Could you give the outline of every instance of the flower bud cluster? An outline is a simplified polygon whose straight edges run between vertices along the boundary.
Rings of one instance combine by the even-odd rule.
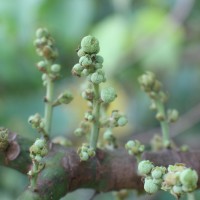
[[[36,38],[34,42],[35,48],[36,46],[36,51],[38,54],[40,56],[44,58],[44,60],[39,61],[36,66],[43,74],[42,78],[43,82],[43,85],[46,86],[47,82],[48,77],[49,78],[53,80],[57,79],[60,75],[61,66],[58,64],[53,62],[55,61],[55,60],[58,56],[58,52],[56,48],[55,47],[54,41],[50,34],[46,28],[39,28],[36,32]]]
[[[185,165],[181,163],[178,163],[174,165],[169,165],[167,169],[165,167],[161,166],[154,166],[153,163],[148,160],[144,160],[139,163],[138,168],[138,173],[143,176],[145,177],[144,182],[144,188],[146,192],[151,194],[156,192],[160,189],[167,191],[168,191],[177,198],[180,198],[183,194],[187,193],[192,192],[197,188],[198,176],[197,172],[194,170],[190,168],[185,167]]]
[[[138,165],[138,173],[143,176],[145,177],[144,182],[144,189],[147,193],[152,194],[157,192],[161,187],[166,170],[166,168],[161,166],[160,167],[158,166],[155,167],[152,162],[151,162],[148,160],[142,160]]]
[[[139,142],[141,141],[135,140],[132,140],[128,141],[125,145],[126,150],[127,150],[129,155],[133,155],[137,156],[142,154],[144,152],[145,148],[146,147]]]
[[[30,156],[32,159],[33,160],[39,163],[41,161],[43,157],[47,155],[48,151],[47,144],[45,140],[43,139],[36,139],[36,140],[32,146],[31,146],[29,150],[30,152]]]
[[[103,70],[102,71],[103,64],[102,66],[103,61],[103,57],[96,54],[98,53],[100,49],[98,40],[94,37],[89,35],[89,36],[84,37],[81,42],[81,46],[77,53],[80,58],[79,61],[79,63],[75,64],[73,68],[72,69],[72,74],[76,76],[87,76],[88,80],[94,84],[99,84],[106,81],[105,74]]]
[[[81,161],[86,161],[90,158],[95,156],[95,150],[92,148],[87,144],[83,144],[78,150],[77,152],[79,155]]]
[[[0,152],[5,151],[7,148],[9,144],[8,137],[8,129],[1,127],[0,128]]]
[[[77,137],[81,137],[81,136],[89,134],[91,127],[91,125],[88,121],[84,120],[80,123],[80,127],[78,128],[74,131],[74,135],[79,136]]]
[[[116,127],[120,126],[121,127],[125,126],[128,122],[127,117],[123,114],[119,113],[119,111],[117,110],[113,110],[110,118],[109,119],[109,126],[112,127]]]
[[[41,117],[39,113],[35,113],[37,114],[31,116],[28,118],[28,122],[31,124],[32,128],[36,129],[39,133],[44,132],[44,130],[45,126],[44,121]]]
[[[35,47],[36,45],[36,50],[39,56],[45,57],[47,60],[52,59],[54,60],[58,55],[57,51],[54,46],[54,41],[53,39],[46,28],[39,28],[36,32],[36,38],[34,42]]]
[[[177,164],[173,165],[169,165],[167,171],[168,169],[168,171],[164,177],[164,180],[162,185],[162,189],[168,191],[170,191],[171,194],[178,198],[183,194],[185,193],[192,192],[197,188],[198,176],[197,172],[194,170],[190,168],[185,167],[185,165],[183,164]]]
[[[171,122],[172,123],[177,121],[179,116],[179,114],[177,110],[175,109],[170,109],[168,110],[167,111],[167,118],[168,122]]]

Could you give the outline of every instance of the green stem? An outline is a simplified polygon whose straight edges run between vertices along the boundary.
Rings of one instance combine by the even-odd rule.
[[[53,98],[54,84],[52,80],[51,80],[49,76],[48,75],[47,82],[46,91],[45,112],[44,117],[45,129],[46,135],[43,136],[48,138],[49,134],[50,136],[51,126],[52,117],[53,105],[52,107]]]
[[[187,193],[187,199],[190,200],[195,200],[195,196],[194,193]]]
[[[33,161],[32,169],[31,170],[33,173],[32,177],[31,175],[30,184],[30,188],[34,191],[36,188],[37,175],[39,175],[35,172],[37,171],[37,166],[35,162]]]
[[[161,113],[164,117],[165,119],[164,120],[160,122],[162,131],[163,144],[166,148],[167,147],[170,145],[169,128],[169,125],[166,118],[166,115],[163,103],[159,100],[155,100],[157,109],[159,113]]]
[[[93,109],[94,121],[92,127],[90,139],[90,147],[94,148],[95,149],[96,149],[99,133],[99,128],[100,122],[99,124],[100,110],[100,100],[99,102],[100,97],[99,90],[99,86],[98,84],[94,84],[94,92],[95,96],[93,102]]]

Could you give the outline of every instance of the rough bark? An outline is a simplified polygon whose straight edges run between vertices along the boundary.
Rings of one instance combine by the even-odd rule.
[[[29,200],[38,200],[42,199],[45,200],[49,199],[56,200],[68,193],[79,188],[92,188],[98,191],[104,192],[108,191],[124,189],[135,189],[141,191],[143,190],[143,184],[140,176],[137,175],[137,164],[134,156],[129,156],[124,149],[119,149],[112,151],[98,149],[95,157],[85,162],[81,162],[74,148],[67,148],[57,145],[53,145],[48,155],[43,160],[45,163],[45,167],[39,174],[37,182],[37,190],[32,192],[29,188],[18,198],[21,200],[25,199]],[[31,142],[21,137],[16,137],[10,144],[10,145],[6,153],[0,154],[0,165],[8,166],[26,174],[30,168],[31,162],[28,149],[31,143]],[[164,150],[166,151],[154,152],[145,152],[143,155],[143,159],[148,159],[155,163],[155,165],[161,165],[165,166],[176,163],[185,163],[187,167],[191,167],[197,171],[200,176],[200,152],[181,152],[173,150]],[[20,150],[17,155],[18,156],[10,157],[14,160],[9,160],[9,148],[13,148],[12,144],[19,145]],[[200,181],[197,186],[200,187]]]

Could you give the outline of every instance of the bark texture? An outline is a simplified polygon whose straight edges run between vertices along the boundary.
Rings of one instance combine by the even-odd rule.
[[[25,199],[30,200],[50,200],[48,199],[57,200],[70,192],[79,188],[91,188],[103,192],[124,189],[135,189],[141,191],[143,190],[143,184],[140,176],[137,175],[137,164],[134,156],[129,156],[127,152],[123,149],[119,149],[112,151],[98,149],[95,157],[85,162],[81,162],[74,148],[67,148],[57,145],[53,145],[48,155],[43,160],[45,167],[39,174],[37,181],[37,190],[32,192],[29,188],[17,199],[21,200]],[[31,161],[29,157],[29,147],[32,142],[21,137],[17,136],[12,140],[6,152],[0,154],[0,165],[6,166],[17,170],[25,174],[28,172],[31,166]],[[166,151],[154,152],[145,152],[142,157],[143,159],[147,159],[151,161],[156,165],[168,166],[170,164],[181,163],[185,163],[187,167],[191,167],[197,171],[200,177],[200,151],[196,152],[181,152],[173,150],[164,150]],[[16,154],[12,152],[17,148],[19,152]],[[198,182],[198,187],[200,187],[200,182]],[[14,154],[14,156],[10,155]]]

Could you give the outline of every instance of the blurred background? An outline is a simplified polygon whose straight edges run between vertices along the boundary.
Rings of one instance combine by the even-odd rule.
[[[27,123],[28,117],[37,112],[43,114],[43,97],[46,90],[42,87],[41,74],[35,66],[40,59],[36,54],[33,44],[36,29],[40,27],[47,27],[55,40],[59,53],[59,62],[62,66],[62,79],[56,83],[57,94],[65,89],[71,90],[75,97],[74,101],[69,105],[61,107],[55,109],[54,113],[52,131],[53,135],[63,135],[73,139],[72,133],[82,118],[87,103],[80,98],[80,86],[84,80],[71,76],[71,69],[78,60],[76,50],[82,38],[86,35],[91,34],[99,39],[101,49],[100,54],[105,58],[104,67],[109,85],[114,86],[118,92],[118,99],[112,104],[112,108],[117,109],[127,114],[129,122],[128,126],[122,129],[116,130],[116,137],[120,139],[122,145],[130,138],[138,138],[146,144],[155,132],[160,132],[158,123],[155,119],[155,113],[149,110],[149,98],[140,90],[137,78],[146,70],[153,71],[163,83],[165,89],[169,94],[169,100],[167,104],[170,108],[176,108],[180,114],[180,119],[171,129],[171,134],[175,142],[179,145],[186,144],[194,149],[199,149],[200,109],[200,27],[200,1],[190,0],[99,0],[61,0],[57,1],[39,0],[6,0],[0,0],[0,126],[4,126],[17,133],[33,139],[39,136]],[[0,167],[0,199],[7,200],[14,200],[24,189],[28,183],[27,177],[11,169]],[[62,200],[88,200],[93,195],[93,190],[78,190],[67,196]],[[168,199],[175,199],[169,194],[162,192],[150,197],[146,195],[137,197],[136,192],[130,192],[128,199]],[[94,200],[107,199],[114,199],[112,193],[97,194]]]

